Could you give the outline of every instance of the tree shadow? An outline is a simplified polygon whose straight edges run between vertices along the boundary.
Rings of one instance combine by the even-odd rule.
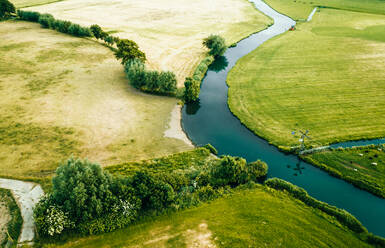
[[[216,72],[219,72],[225,69],[228,65],[228,61],[226,57],[224,56],[219,56],[221,57],[217,57],[214,61],[209,67],[209,70]]]
[[[199,98],[198,100],[194,102],[188,103],[185,105],[186,109],[186,113],[189,115],[195,115],[198,111],[200,107],[200,105]]]

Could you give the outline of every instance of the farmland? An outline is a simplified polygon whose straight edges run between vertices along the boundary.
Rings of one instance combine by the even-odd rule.
[[[383,69],[385,65],[385,22],[384,15],[371,14],[331,9],[321,9],[313,18],[311,22],[297,24],[297,30],[277,37],[258,48],[240,60],[230,73],[227,80],[229,87],[229,105],[232,112],[248,127],[257,134],[275,145],[288,147],[298,145],[298,136],[292,136],[291,131],[308,129],[313,139],[310,144],[317,146],[341,141],[381,137],[385,137],[385,114],[383,106],[385,102],[385,75]]]
[[[0,172],[1,176],[24,177],[46,177],[52,174],[59,162],[71,156],[87,157],[105,165],[154,157],[189,149],[191,148],[181,140],[164,137],[163,133],[167,129],[171,111],[177,103],[177,99],[143,94],[130,87],[126,80],[121,66],[110,50],[92,41],[71,37],[51,30],[41,29],[38,24],[7,21],[0,24],[0,51],[0,72],[2,76],[0,83],[0,154]]]
[[[54,15],[58,19],[69,20],[82,25],[89,26],[96,23],[107,31],[113,32],[115,36],[134,40],[147,55],[147,65],[152,69],[173,71],[177,77],[179,86],[183,85],[185,77],[190,76],[197,65],[204,57],[206,52],[201,44],[203,39],[213,33],[222,35],[229,45],[249,35],[262,29],[271,22],[268,18],[256,11],[251,4],[243,0],[208,1],[200,0],[191,2],[186,0],[157,0],[128,2],[119,0],[109,1],[105,0],[96,2],[92,1],[68,0],[45,5],[41,5],[26,9]]]

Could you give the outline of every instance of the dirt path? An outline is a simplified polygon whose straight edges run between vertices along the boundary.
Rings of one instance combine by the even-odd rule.
[[[21,213],[23,220],[23,224],[18,243],[30,242],[33,241],[35,233],[34,231],[35,227],[33,216],[33,206],[37,203],[44,193],[40,185],[34,183],[15,180],[9,179],[4,179],[0,178],[0,188],[10,189],[14,197],[20,208]]]

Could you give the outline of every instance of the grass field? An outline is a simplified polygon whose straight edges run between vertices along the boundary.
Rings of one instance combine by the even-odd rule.
[[[342,141],[385,136],[385,48],[385,15],[380,15],[329,9],[323,9],[316,13],[311,22],[298,24],[296,31],[287,33],[267,42],[240,60],[228,75],[230,109],[243,123],[257,134],[278,146],[297,146],[299,137],[291,134],[293,130],[310,130],[311,142],[315,146]]]
[[[300,20],[301,21],[306,20],[312,9],[317,6],[321,6],[331,8],[341,9],[354,11],[363,12],[378,14],[385,14],[385,1],[381,0],[322,0],[263,0],[267,3],[272,7],[278,11],[287,15],[296,20]]]
[[[235,247],[358,247],[370,247],[362,242],[352,233],[344,228],[334,219],[317,210],[308,207],[302,203],[290,197],[285,193],[265,189],[261,186],[251,190],[240,190],[231,195],[200,206],[196,208],[158,217],[151,221],[142,222],[112,233],[72,240],[61,247]]]
[[[164,137],[163,133],[167,129],[172,110],[177,103],[177,99],[143,94],[128,86],[122,67],[109,49],[93,41],[77,38],[40,28],[39,24],[7,21],[0,24],[0,72],[2,76],[0,82],[0,175],[16,177],[39,177],[50,176],[60,161],[72,155],[86,157],[101,164],[106,165],[157,157],[189,149],[191,148],[180,140]]]
[[[197,65],[204,57],[205,51],[201,43],[203,39],[213,33],[223,35],[229,45],[247,36],[264,28],[271,21],[259,12],[246,0],[213,0],[209,1],[201,0],[190,1],[186,0],[154,0],[144,1],[100,0],[96,2],[91,0],[68,0],[30,8],[27,8],[31,10],[53,14],[56,18],[68,20],[84,25],[98,24],[107,31],[114,31],[115,36],[131,39],[137,42],[140,48],[146,53],[148,66],[153,69],[171,70],[176,73],[179,87],[183,85],[185,77],[190,76]]]
[[[341,177],[350,182],[358,186],[384,198],[385,198],[385,146],[371,147],[366,147],[328,150],[303,156],[303,159],[321,167],[326,167],[327,170],[334,170],[341,174]]]

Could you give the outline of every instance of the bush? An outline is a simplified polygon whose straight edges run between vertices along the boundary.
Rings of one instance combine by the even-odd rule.
[[[38,22],[40,15],[40,13],[39,12],[27,11],[18,10],[17,13],[20,19],[22,20],[34,22]]]
[[[59,20],[55,20],[53,24],[55,30],[56,30],[62,33],[69,33],[69,27],[73,24],[69,21]]]
[[[12,13],[16,13],[16,12],[15,8],[13,4],[7,0],[0,0],[0,19],[6,18]]]
[[[305,190],[292,184],[281,179],[276,178],[272,178],[265,181],[266,185],[272,188],[280,190],[284,190],[296,198],[300,200],[306,204],[312,207],[319,209],[324,212],[334,217],[343,224],[353,231],[358,233],[367,232],[361,223],[352,215],[346,211],[317,200],[307,194]]]
[[[117,46],[118,50],[115,53],[116,58],[119,60],[121,59],[123,61],[121,62],[124,66],[129,60],[137,59],[143,61],[141,62],[145,62],[146,58],[145,54],[141,51],[140,51],[138,46],[134,41],[126,39],[122,39],[117,42]]]
[[[132,179],[131,185],[134,190],[136,197],[140,199],[142,204],[142,210],[147,211],[156,211],[160,212],[170,206],[174,201],[175,195],[173,190],[171,186],[166,183],[156,179],[151,175],[147,173],[141,172],[137,172]]]
[[[207,144],[204,146],[203,147],[209,150],[212,154],[217,155],[218,155],[218,152],[216,148],[210,144]]]
[[[256,182],[260,179],[266,177],[266,176],[268,172],[268,167],[266,163],[259,160],[258,161],[252,162],[247,164],[248,181],[252,181]]]
[[[71,219],[77,223],[91,220],[91,219],[100,217],[107,212],[116,201],[110,189],[110,185],[112,184],[112,177],[108,172],[104,172],[99,165],[90,162],[86,160],[76,160],[72,158],[60,165],[56,171],[56,175],[52,180],[53,187],[52,190],[52,196],[54,203],[63,208],[63,211],[68,213]]]
[[[97,39],[103,39],[106,35],[106,34],[99,25],[95,24],[90,26],[90,29],[93,34],[93,36]]]
[[[74,36],[81,37],[92,37],[92,33],[90,29],[86,27],[83,27],[77,24],[73,24],[73,22],[68,28],[68,33]]]
[[[203,79],[207,71],[210,64],[212,64],[215,59],[214,57],[210,55],[203,59],[200,63],[196,68],[193,75],[193,80],[198,81],[200,84]]]
[[[34,211],[34,218],[36,225],[37,230],[40,235],[45,236],[52,236],[61,234],[65,229],[72,228],[74,227],[74,223],[70,219],[68,213],[65,213],[60,207],[55,204],[51,195],[43,197],[36,205]]]
[[[47,28],[53,28],[53,24],[55,20],[51,14],[41,14],[39,17],[38,21],[41,25],[42,27]]]
[[[145,66],[141,60],[135,59],[133,60],[129,60],[125,65],[125,70],[126,76],[127,78],[134,87],[140,89],[144,86],[146,85],[145,77],[146,75],[145,70]]]
[[[204,45],[210,50],[209,53],[211,55],[215,57],[222,56],[225,52],[227,48],[225,42],[224,38],[218,35],[210,35],[210,36],[204,39],[203,44]]]
[[[189,77],[187,77],[184,83],[185,88],[184,91],[184,97],[183,95],[184,101],[188,103],[197,101],[200,91],[200,83],[197,81],[196,81]]]
[[[215,187],[222,187],[228,185],[233,187],[247,182],[246,161],[245,159],[237,157],[225,156],[221,158],[219,163],[213,165],[210,171],[210,184]]]
[[[111,46],[113,45],[115,41],[114,42],[114,37],[110,36],[106,33],[104,33],[105,35],[103,38],[104,42]]]
[[[125,68],[126,76],[130,82],[134,87],[146,92],[165,95],[174,95],[176,91],[176,87],[177,81],[174,73],[170,72],[162,72],[152,71],[146,70],[144,63],[139,59],[135,59],[126,61]]]

